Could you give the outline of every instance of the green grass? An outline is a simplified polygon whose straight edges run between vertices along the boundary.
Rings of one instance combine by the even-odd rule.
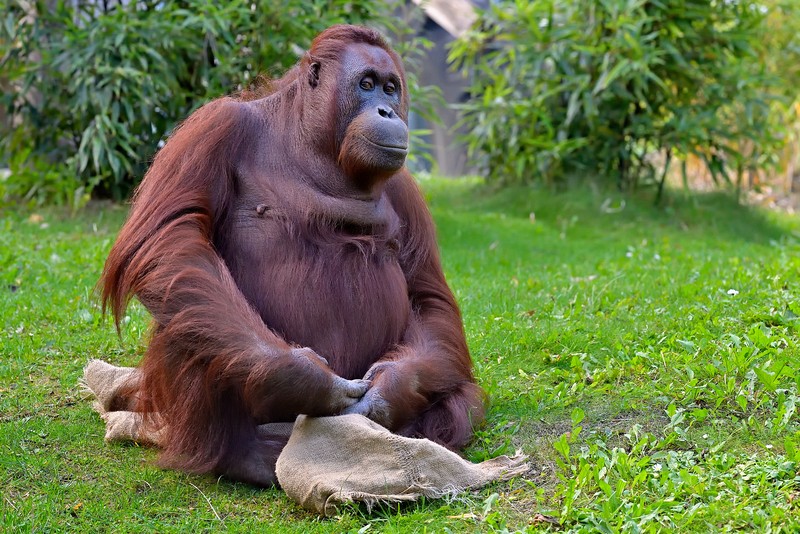
[[[277,490],[262,491],[210,477],[189,476],[153,467],[154,450],[103,443],[103,426],[76,385],[84,363],[93,356],[132,366],[145,346],[148,318],[139,306],[133,307],[121,340],[100,313],[92,289],[126,208],[95,204],[74,218],[58,210],[5,210],[0,223],[0,531],[170,531],[404,532],[554,530],[597,532],[755,530],[800,530],[800,426],[798,422],[800,279],[800,223],[794,218],[740,207],[723,195],[688,196],[673,192],[667,207],[653,208],[649,200],[622,199],[614,193],[579,191],[567,194],[517,189],[492,194],[470,182],[429,181],[423,184],[437,222],[445,270],[460,303],[479,380],[493,398],[487,420],[466,456],[475,461],[522,448],[535,466],[530,476],[447,501],[442,500],[373,510],[347,508],[330,520],[306,513]],[[561,528],[542,521],[542,515],[556,520]]]

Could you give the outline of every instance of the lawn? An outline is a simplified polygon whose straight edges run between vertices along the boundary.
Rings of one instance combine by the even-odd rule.
[[[461,306],[478,379],[492,398],[487,420],[465,455],[475,461],[522,448],[535,466],[529,476],[452,499],[373,509],[347,508],[328,520],[306,513],[277,490],[260,490],[211,477],[190,476],[154,468],[152,449],[103,444],[104,426],[76,385],[86,360],[95,356],[122,365],[135,365],[147,340],[148,316],[138,305],[131,308],[120,339],[101,314],[93,288],[126,208],[95,203],[74,217],[59,209],[6,209],[0,217],[0,531],[149,532],[239,531],[244,532],[452,532],[539,530],[600,532],[753,530],[794,532],[800,529],[800,425],[798,420],[800,284],[800,221],[789,216],[739,207],[729,197],[671,192],[664,206],[654,208],[648,195],[639,199],[587,190],[567,194],[516,188],[493,194],[469,181],[426,180],[422,182],[437,224],[446,274]]]

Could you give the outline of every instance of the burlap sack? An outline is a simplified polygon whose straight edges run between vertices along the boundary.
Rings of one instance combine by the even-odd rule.
[[[138,369],[130,367],[120,367],[112,365],[98,359],[91,359],[84,369],[84,377],[78,381],[83,390],[92,394],[95,398],[94,409],[102,414],[108,412],[113,403],[119,390],[125,385],[139,381],[141,376]]]
[[[503,456],[478,464],[469,463],[453,452],[429,440],[408,438],[393,434],[385,428],[361,415],[353,414],[340,416],[315,418],[299,415],[287,445],[277,460],[276,473],[281,486],[288,496],[305,508],[327,515],[335,513],[337,503],[364,502],[369,506],[378,502],[412,501],[421,497],[436,498],[456,494],[466,489],[481,487],[492,481],[509,479],[530,470],[523,455],[512,458]]]
[[[435,498],[456,494],[466,489],[477,488],[496,480],[505,480],[529,471],[528,459],[520,454],[512,458],[503,456],[478,464],[468,462],[449,450],[427,439],[415,439],[398,436],[359,414],[317,418],[299,416],[294,424],[279,423],[259,426],[259,432],[274,435],[292,435],[277,461],[276,472],[280,484],[288,496],[305,508],[326,515],[334,514],[337,504],[349,502],[362,502],[370,506],[378,502],[412,501],[420,497]],[[93,406],[106,423],[105,441],[130,441],[158,446],[164,432],[148,430],[140,413],[125,411],[109,411],[120,388],[141,376],[136,368],[117,367],[99,360],[91,360],[85,369],[80,385],[96,399]]]
[[[138,369],[129,367],[118,367],[93,358],[84,369],[84,375],[79,383],[83,390],[94,396],[93,408],[106,423],[105,442],[133,442],[158,446],[164,432],[149,430],[143,423],[143,416],[139,413],[127,411],[111,411],[110,409],[114,404],[118,391],[125,386],[139,381],[141,377]]]

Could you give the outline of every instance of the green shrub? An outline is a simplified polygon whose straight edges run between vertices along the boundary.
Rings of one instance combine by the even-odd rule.
[[[241,0],[218,2],[196,0],[131,2],[124,6],[114,2],[31,2],[0,0],[0,89],[0,103],[6,111],[6,124],[0,124],[0,162],[11,167],[12,176],[0,182],[0,198],[21,195],[31,200],[74,202],[90,193],[124,199],[136,184],[160,142],[180,120],[202,103],[221,94],[243,89],[258,73],[278,74],[297,61],[299,55],[319,31],[336,22],[362,23],[375,19],[378,7],[366,0],[289,1]],[[49,165],[59,165],[44,178],[40,171]]]
[[[620,188],[627,190],[652,183],[661,187],[672,157],[684,160],[690,153],[703,159],[715,180],[731,182],[731,168],[739,174],[749,167],[766,165],[766,157],[780,141],[783,129],[778,98],[797,81],[781,75],[780,69],[769,69],[761,59],[768,55],[787,55],[787,49],[769,48],[767,17],[779,9],[784,16],[800,17],[800,5],[778,1],[757,4],[743,1],[675,0],[520,0],[496,4],[481,16],[478,26],[452,48],[451,58],[473,74],[472,100],[463,105],[469,150],[490,180],[500,183],[539,181],[552,184],[568,184],[570,179],[602,177],[616,180]]]

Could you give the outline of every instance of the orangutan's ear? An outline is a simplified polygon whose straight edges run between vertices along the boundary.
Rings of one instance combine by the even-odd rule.
[[[309,84],[312,88],[316,88],[319,83],[319,74],[321,65],[319,61],[312,60],[309,65],[308,72],[308,80]]]

